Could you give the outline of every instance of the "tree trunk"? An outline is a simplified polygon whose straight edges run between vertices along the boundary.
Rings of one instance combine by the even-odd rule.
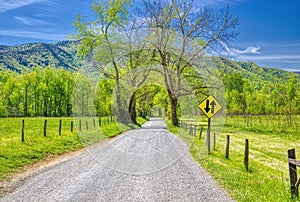
[[[136,93],[134,92],[131,97],[130,99],[129,108],[130,120],[131,118],[132,123],[137,124],[136,117],[136,102],[135,97]]]
[[[121,122],[122,123],[127,124],[129,122],[129,118],[125,112],[125,110],[123,109],[121,101],[120,88],[121,84],[120,86],[119,70],[116,62],[114,57],[113,56],[113,52],[110,46],[109,49],[109,50],[112,56],[112,61],[115,72],[116,90],[116,100],[118,112],[117,116],[117,120]]]
[[[46,118],[48,114],[47,113],[47,98],[45,94],[44,96],[44,107],[43,112],[44,110],[44,115]]]
[[[84,89],[82,89],[81,102],[81,114],[82,118],[84,115],[84,104],[85,106],[84,97]]]
[[[24,99],[25,99],[24,106],[24,116],[27,117],[28,115],[28,87],[26,84],[25,88],[25,92]]]
[[[171,111],[171,115],[172,125],[177,126],[178,126],[178,122],[177,111],[178,98],[168,89],[168,95],[170,102]]]
[[[34,115],[36,118],[37,114],[37,90],[35,86],[34,91]]]
[[[116,100],[118,112],[117,116],[117,120],[121,122],[122,123],[127,124],[128,122],[129,121],[127,115],[126,117],[125,109],[124,111],[122,105],[121,101],[120,88],[119,76],[116,76]],[[116,71],[116,75],[118,75],[119,74],[117,70]]]

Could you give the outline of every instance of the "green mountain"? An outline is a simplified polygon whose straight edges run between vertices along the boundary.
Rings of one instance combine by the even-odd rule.
[[[215,64],[220,70],[222,73],[226,74],[230,74],[238,72],[242,75],[242,77],[246,78],[254,82],[260,83],[261,85],[266,84],[272,82],[280,81],[283,82],[287,81],[292,78],[295,78],[300,79],[300,75],[294,72],[289,72],[281,69],[275,68],[263,67],[259,66],[253,62],[238,62],[231,60],[227,58],[219,57],[214,57],[213,60]]]
[[[16,72],[21,73],[31,71],[32,68],[40,66],[41,67],[48,67],[63,68],[67,70],[74,70],[80,64],[76,53],[75,43],[70,41],[61,41],[63,42],[51,43],[31,43],[14,46],[0,46],[0,70],[8,69]]]
[[[61,41],[63,42],[51,43],[31,43],[14,46],[0,46],[0,70],[11,70],[19,73],[30,72],[35,67],[45,67],[62,68],[68,70],[75,70],[82,64],[77,56],[76,42],[68,41]],[[228,74],[238,72],[244,77],[262,84],[277,81],[286,81],[292,77],[296,77],[300,78],[300,75],[282,70],[277,68],[269,68],[261,67],[252,62],[238,62],[222,57],[213,57],[212,60],[215,66],[219,68],[221,72]]]

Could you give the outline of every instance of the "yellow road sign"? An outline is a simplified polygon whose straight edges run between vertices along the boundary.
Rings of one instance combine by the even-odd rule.
[[[210,95],[211,96],[209,96],[202,101],[199,105],[200,110],[210,119],[212,117],[219,111],[222,109],[221,103],[220,105],[219,103],[214,97]]]

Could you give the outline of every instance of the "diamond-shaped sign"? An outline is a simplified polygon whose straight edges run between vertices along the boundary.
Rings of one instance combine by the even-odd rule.
[[[222,108],[221,104],[219,104],[219,102],[211,95],[206,98],[199,104],[199,108],[209,119],[214,116],[217,112],[219,112]]]

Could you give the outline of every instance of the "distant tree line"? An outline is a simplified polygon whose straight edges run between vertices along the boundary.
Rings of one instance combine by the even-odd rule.
[[[300,114],[300,91],[299,84],[297,79],[292,77],[286,80],[278,80],[277,82],[275,77],[273,82],[267,82],[265,83],[252,81],[248,79],[243,77],[240,73],[235,73],[231,74],[228,74],[223,77],[224,85],[225,83],[226,91],[227,113],[233,115],[285,115],[290,123],[293,115]]]
[[[91,85],[88,78],[81,74],[61,69],[49,68],[37,68],[29,73],[19,74],[15,72],[5,71],[0,71],[0,117],[31,117],[40,116],[51,117],[81,115],[87,116],[96,115],[103,116],[112,115],[114,98],[113,94],[115,90],[116,85],[114,80],[107,78],[103,78],[98,82],[95,90],[95,94],[87,95],[91,90]],[[223,74],[223,80],[226,90],[227,114],[232,115],[285,115],[288,122],[292,123],[292,115],[300,114],[300,91],[298,79],[292,77],[285,81],[281,80],[263,83],[246,78],[239,73]],[[136,101],[134,106],[138,116],[148,116],[153,106],[160,106],[170,113],[168,110],[170,104],[167,98],[167,92],[159,86],[145,86],[136,92],[135,97]]]
[[[74,73],[63,69],[45,68],[46,69],[36,68],[35,70],[29,73],[20,74],[9,71],[0,71],[0,117],[28,117],[43,116],[48,117],[69,116],[73,116],[73,92],[75,83],[78,76],[82,77],[81,81],[81,85],[86,87],[85,92],[90,89],[88,87],[89,84],[88,79],[78,73]],[[114,84],[104,79],[98,84],[96,97],[92,98],[93,106],[96,111],[97,115],[110,115],[111,113],[110,99]],[[83,114],[88,116],[94,114],[90,111],[87,111],[86,104],[90,98],[90,97],[83,98],[81,108],[82,108]]]

